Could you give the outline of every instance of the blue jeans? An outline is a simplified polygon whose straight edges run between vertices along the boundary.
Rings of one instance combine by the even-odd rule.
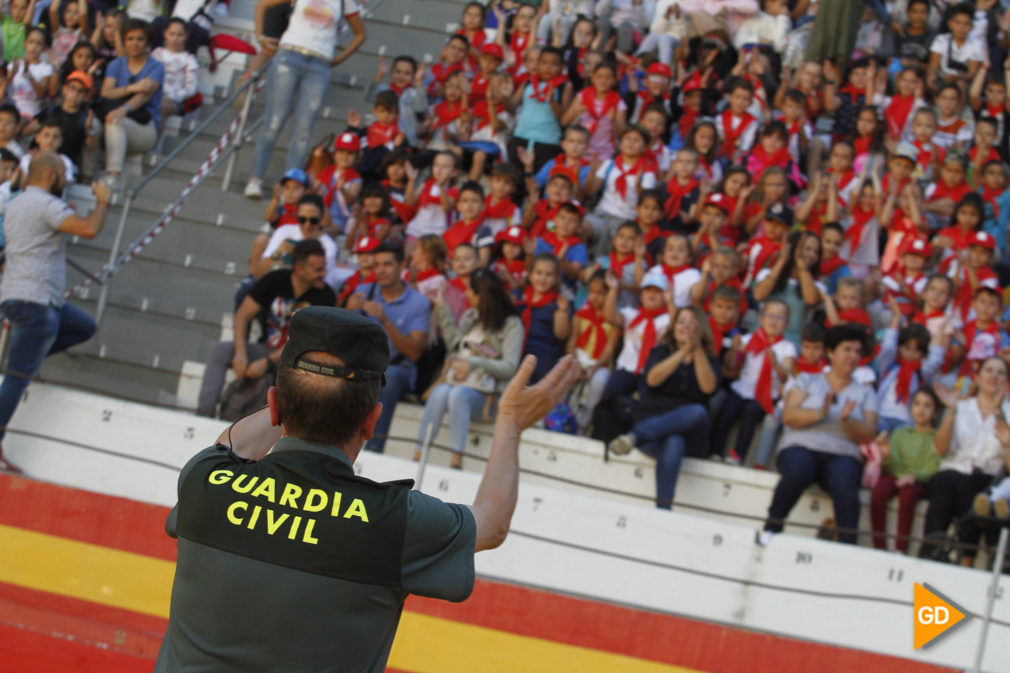
[[[839,528],[854,531],[858,526],[860,510],[859,492],[862,474],[862,465],[855,457],[824,453],[795,445],[783,449],[778,453],[777,464],[781,477],[775,489],[764,528],[769,531],[781,532],[789,513],[809,486],[816,482],[832,497],[835,519]],[[840,533],[838,541],[855,545],[857,537],[853,532]]]
[[[388,435],[396,405],[411,388],[413,369],[413,363],[403,363],[389,365],[385,371],[386,385],[381,389],[379,399],[383,406],[381,414],[374,429],[374,437],[366,443],[366,450],[383,453],[385,444],[387,434]]]
[[[658,508],[671,509],[682,460],[685,454],[697,457],[703,456],[709,444],[709,416],[706,408],[700,404],[686,404],[666,413],[646,419],[635,424],[631,432],[635,439],[635,444],[638,449],[656,460],[656,502]]]
[[[452,450],[460,454],[464,453],[471,421],[480,421],[487,395],[475,389],[465,386],[442,383],[433,388],[426,403],[418,435],[418,446],[419,450],[428,437],[433,424],[435,428],[439,428],[447,410],[449,414],[450,440]]]
[[[289,117],[292,119],[291,143],[289,148],[285,170],[304,167],[309,154],[312,131],[325,94],[330,82],[331,68],[328,61],[283,48],[278,50],[272,61],[266,84],[267,103],[264,122],[255,147],[252,176],[262,179],[265,175],[279,135]]]
[[[10,351],[7,367],[8,371],[0,385],[0,440],[29,382],[37,375],[44,358],[87,340],[96,332],[96,323],[87,313],[70,304],[64,304],[62,308],[19,300],[8,300],[0,304],[0,309],[10,324]]]

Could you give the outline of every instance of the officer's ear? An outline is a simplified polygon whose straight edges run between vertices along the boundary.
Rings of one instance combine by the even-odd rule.
[[[282,423],[278,401],[277,390],[276,386],[271,386],[267,392],[267,400],[270,413],[270,418],[272,426],[279,427]]]
[[[381,415],[383,406],[381,402],[377,402],[363,423],[360,430],[363,434],[363,439],[366,441],[371,439],[374,433],[374,429]]]

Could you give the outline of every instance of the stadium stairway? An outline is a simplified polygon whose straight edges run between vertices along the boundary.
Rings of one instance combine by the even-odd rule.
[[[241,195],[252,164],[252,144],[240,149],[230,189],[222,191],[223,164],[196,190],[164,231],[114,277],[108,296],[108,308],[95,338],[67,353],[46,360],[42,377],[146,402],[193,407],[202,367],[212,345],[230,332],[234,292],[247,272],[250,245],[255,234],[263,230],[265,201],[251,202]],[[437,59],[447,31],[455,28],[463,7],[463,0],[372,0],[365,6],[367,40],[359,51],[334,71],[315,131],[316,140],[343,129],[350,107],[365,115],[370,109],[363,99],[364,88],[375,73],[379,57],[407,53],[421,60]],[[125,226],[124,247],[138,239],[177,198],[236,115],[230,108],[200,133],[167,168],[154,177],[134,202]],[[169,124],[159,153],[134,159],[133,185],[198,126],[240,82],[248,57],[230,53],[215,73],[201,72],[205,105],[188,119],[175,119]],[[97,269],[107,261],[121,213],[122,199],[112,207],[103,233],[92,241],[72,240],[67,255],[76,267],[68,270],[68,285],[72,286]],[[230,15],[216,19],[215,32],[227,32],[254,43],[253,0],[231,0]],[[266,183],[267,192],[282,172],[289,138],[281,138],[270,165]],[[71,301],[94,316],[101,287],[94,283]],[[70,199],[85,213],[94,205],[89,188],[75,186]],[[265,93],[255,97],[249,119],[259,119],[264,109]],[[208,54],[201,51],[200,60],[206,66]]]

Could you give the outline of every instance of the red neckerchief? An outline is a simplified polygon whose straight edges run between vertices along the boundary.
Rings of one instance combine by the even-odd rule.
[[[616,109],[621,101],[621,96],[617,91],[611,90],[605,94],[602,104],[602,110],[597,112],[597,104],[596,89],[589,87],[580,91],[579,96],[585,108],[585,113],[589,115],[592,120],[588,127],[590,137],[594,134],[599,124],[600,120],[607,116],[611,111]]]
[[[635,374],[641,373],[645,366],[649,353],[655,345],[657,338],[657,331],[655,325],[655,319],[668,311],[665,307],[653,310],[645,309],[644,307],[639,309],[638,313],[628,326],[629,331],[644,322],[645,324],[642,336],[642,342]]]
[[[467,278],[456,277],[449,280],[448,284],[461,292],[465,292],[468,286]]]
[[[644,111],[648,106],[657,101],[669,102],[670,98],[670,93],[666,92],[657,98],[652,96],[647,89],[639,89],[637,96],[638,100],[641,101],[640,106],[640,110]]]
[[[362,222],[366,232],[366,235],[370,237],[375,237],[377,229],[381,226],[387,226],[391,223],[387,219],[370,214],[365,214],[364,218]]]
[[[820,271],[822,276],[829,276],[839,269],[846,265],[845,260],[838,256],[837,256],[829,260],[822,259],[820,263]]]
[[[844,240],[850,241],[850,253],[854,253],[859,246],[863,236],[866,225],[876,214],[874,210],[865,211],[857,206],[852,213],[852,224],[845,231],[843,235]]]
[[[937,159],[939,163],[943,162],[945,155],[945,151],[942,147],[937,147],[932,144],[926,144],[917,139],[912,143],[919,151],[917,163],[924,170],[928,168],[932,162],[933,156],[933,150],[935,149],[937,155]]]
[[[492,201],[493,197],[489,194],[485,199],[485,210],[483,215],[485,219],[503,219],[510,223],[517,207],[510,198],[496,203]]]
[[[532,309],[548,306],[556,300],[557,296],[557,292],[550,292],[546,293],[538,300],[533,300],[533,290],[531,286],[524,289],[522,298],[517,302],[524,307],[521,313],[521,319],[524,326],[524,344],[529,335],[532,321]]]
[[[553,90],[563,85],[567,79],[563,74],[555,77],[550,80],[544,81],[538,75],[534,75],[529,78],[529,82],[532,89],[531,98],[545,103],[549,98]],[[542,92],[540,88],[541,84],[544,87]]]
[[[776,167],[785,168],[793,158],[786,147],[779,150],[774,155],[769,155],[762,145],[759,142],[751,151],[752,158],[757,161],[761,168],[755,176],[758,180],[760,176],[767,169],[771,167]]]
[[[438,196],[432,193],[437,184],[433,178],[429,178],[425,183],[421,194],[418,199],[418,207],[423,207],[431,205],[436,205],[441,207],[442,203],[441,192]]]
[[[515,89],[524,90],[527,83],[531,82],[531,77],[529,72],[524,72],[520,73],[513,74],[513,80]]]
[[[457,72],[461,72],[465,69],[462,63],[446,66],[444,63],[440,62],[433,66],[430,71],[434,77],[428,89],[429,96],[433,96],[436,85],[442,85],[452,75]]]
[[[972,191],[970,186],[966,180],[954,186],[950,186],[941,179],[934,183],[935,187],[932,196],[927,200],[931,202],[946,198],[951,198],[956,204]]]
[[[275,228],[287,224],[297,224],[297,203],[293,204],[284,203],[279,206],[278,216],[274,224]]]
[[[774,412],[774,402],[772,392],[772,364],[769,349],[784,338],[780,335],[773,340],[768,337],[763,327],[759,327],[753,334],[745,349],[746,353],[756,356],[763,355],[761,367],[755,386],[755,399],[768,415]]]
[[[415,207],[407,204],[405,201],[405,189],[401,187],[396,187],[392,185],[388,179],[382,181],[382,183],[389,191],[390,195],[390,203],[398,218],[403,222],[409,222],[413,217],[415,213]]]
[[[679,217],[681,210],[681,204],[685,196],[689,195],[701,185],[697,180],[691,179],[687,185],[681,185],[678,178],[674,177],[667,183],[667,191],[669,197],[664,206],[664,212],[667,218],[671,220]]]
[[[897,94],[892,97],[890,102],[884,112],[884,116],[890,136],[896,139],[901,136],[905,128],[910,114],[915,104],[916,100],[915,96],[904,96]]]
[[[404,272],[404,281],[409,283],[416,284],[442,274],[439,270],[432,268],[415,272],[408,270]]]
[[[920,371],[921,367],[921,360],[918,359],[910,361],[906,361],[899,354],[897,357],[897,364],[899,368],[895,389],[896,397],[897,401],[904,404],[908,402],[911,394],[911,386],[913,375]]]
[[[492,118],[496,117],[500,112],[504,110],[504,105],[500,104],[495,104],[490,110],[485,98],[474,104],[472,111],[474,117],[479,120],[477,129],[480,130],[490,126]]]
[[[523,61],[523,55],[530,45],[532,34],[528,33],[524,36],[517,31],[513,31],[509,42],[509,46],[515,56],[515,64],[513,67],[517,68]]]
[[[802,129],[805,121],[801,119],[787,125],[787,129],[788,135],[791,139],[794,136],[799,135]]]
[[[502,259],[495,263],[508,274],[515,285],[521,285],[526,275],[526,262],[522,259],[518,259],[510,260]]]
[[[999,197],[1005,190],[995,189],[984,187],[981,193],[982,198],[985,203],[989,203],[992,207],[993,211],[993,216],[998,219],[999,215],[999,207],[997,200]]]
[[[701,167],[709,178],[713,178],[714,176],[713,169],[711,164],[706,157],[699,155],[699,163]]]
[[[856,177],[854,170],[848,169],[840,176],[838,183],[838,193],[842,192]],[[832,175],[836,174],[833,168],[829,168],[827,172]]]
[[[759,246],[759,251],[754,263],[754,274],[772,264],[774,264],[778,254],[782,247],[782,243],[775,243],[763,235],[753,239],[752,246]]]
[[[847,309],[839,312],[839,324],[850,323],[856,323],[868,326],[872,326],[872,321],[868,313],[864,310],[859,308]]]
[[[317,177],[322,184],[326,185],[326,193],[324,197],[324,203],[327,207],[332,206],[337,199],[339,190],[338,181],[341,187],[362,178],[353,168],[338,169],[336,166],[331,166],[317,175]],[[346,203],[344,208],[346,211]]]
[[[851,83],[847,83],[839,89],[838,93],[849,95],[851,103],[858,103],[860,95],[861,96],[865,97],[865,89],[856,89]]]
[[[694,126],[696,120],[699,115],[698,111],[688,108],[684,108],[680,119],[678,123],[679,134],[682,139],[686,139],[688,135]]]
[[[1000,156],[996,148],[990,147],[982,164],[983,166],[987,163],[994,160],[1000,160]],[[969,156],[972,164],[975,164],[979,149],[977,146],[973,146],[969,151]]]
[[[462,100],[452,104],[444,100],[435,106],[433,113],[435,117],[435,122],[432,127],[433,132],[442,127],[447,126],[460,117],[464,110],[464,106]]]
[[[986,108],[986,116],[989,116],[999,120],[1005,112],[1005,104],[999,104],[993,105],[987,102],[985,106]]]
[[[925,274],[921,272],[914,276],[908,276],[903,274],[901,270],[896,270],[887,275],[897,282],[900,288],[902,281],[907,288],[907,295],[900,290],[895,290],[887,288],[884,295],[885,303],[892,297],[896,300],[903,315],[910,316],[915,310],[914,301],[917,295],[914,288],[919,281],[925,277]]]
[[[399,131],[398,125],[395,123],[385,125],[374,122],[367,128],[367,143],[369,149],[374,149],[381,146],[392,145]]]
[[[594,361],[601,356],[607,344],[607,336],[604,328],[605,320],[603,313],[587,303],[583,308],[576,312],[575,316],[581,318],[589,323],[577,338],[575,346],[579,349],[585,350],[592,338],[593,340],[593,350],[590,354]]]
[[[956,311],[960,313],[962,320],[966,319],[970,312],[974,292],[967,277],[967,270],[961,267],[958,271],[958,275],[964,278],[958,285],[953,304]],[[975,271],[978,284],[981,285],[984,281],[996,279],[997,275],[988,267],[983,267]]]
[[[881,182],[882,194],[891,194],[891,173],[886,173],[883,177]],[[907,178],[898,185],[896,193],[900,195],[906,186],[911,182],[911,177]]]
[[[576,244],[581,243],[581,239],[577,236],[570,236],[563,239],[558,236],[556,232],[552,231],[547,231],[540,237],[547,245],[551,246],[554,255],[560,257],[561,250],[566,246],[570,248]]]
[[[708,316],[708,323],[712,332],[713,342],[717,353],[721,350],[725,334],[733,329],[736,325],[719,325],[712,316]]]
[[[805,111],[808,119],[813,123],[821,114],[822,108],[823,94],[820,90],[816,89],[809,94],[805,94]]]
[[[674,282],[674,277],[680,273],[690,268],[693,268],[691,264],[684,264],[676,267],[672,267],[662,262],[660,269],[671,285],[672,290]]]
[[[483,223],[483,218],[479,217],[472,222],[458,221],[448,228],[442,236],[446,243],[450,254],[459,245],[463,243],[469,243],[473,238],[477,230]]]
[[[631,166],[625,169],[623,154],[612,160],[614,168],[617,172],[617,176],[614,184],[617,191],[623,200],[627,200],[628,176],[636,176],[641,169],[643,172],[648,163],[647,158],[641,157]]]
[[[534,238],[539,238],[547,229],[548,224],[552,221],[557,214],[562,204],[552,207],[548,199],[544,198],[539,200],[534,206],[534,212],[536,219],[530,229],[530,236]]]
[[[610,265],[610,269],[616,276],[619,280],[623,278],[623,269],[629,264],[633,263],[635,258],[634,253],[629,253],[623,257],[618,257],[616,251],[613,249],[609,255]]]
[[[351,277],[346,280],[337,301],[342,302],[352,295],[357,288],[361,285],[371,284],[376,282],[375,272],[371,272],[366,276],[362,277],[362,270],[358,269]]]
[[[483,73],[479,73],[474,79],[470,86],[469,99],[474,106],[480,101],[486,100],[486,94],[488,86],[488,79]]]
[[[956,135],[958,131],[966,125],[965,121],[959,117],[955,117],[949,122],[945,124],[941,123],[939,119],[937,119],[937,132],[950,134],[951,135]]]
[[[857,157],[862,156],[869,153],[871,142],[872,144],[872,137],[864,136],[857,136],[852,140],[856,158]]]
[[[814,363],[810,363],[801,357],[796,360],[795,368],[797,373],[807,373],[818,374],[822,372],[827,363],[826,358],[822,358]]]
[[[724,156],[731,159],[737,150],[739,140],[748,127],[756,120],[750,113],[745,113],[740,117],[738,126],[734,129],[733,122],[736,118],[730,109],[728,109],[722,112],[721,117],[724,136],[724,141],[720,153]]]
[[[945,317],[946,315],[943,310],[928,311],[930,312],[919,311],[914,314],[911,321],[926,327],[929,320],[940,317]]]
[[[409,84],[402,87],[398,87],[394,82],[390,82],[389,86],[390,90],[397,94],[398,97],[402,96],[403,92],[407,90],[411,85]]]

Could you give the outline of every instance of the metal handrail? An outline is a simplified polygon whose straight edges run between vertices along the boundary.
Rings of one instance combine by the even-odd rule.
[[[197,137],[226,111],[230,109],[235,100],[244,93],[249,92],[242,111],[247,116],[255,86],[263,76],[268,66],[266,65],[253,74],[239,87],[233,92],[179,144],[167,155],[135,186],[125,192],[125,201],[123,205],[113,243],[110,250],[108,262],[105,266],[104,282],[99,296],[95,319],[97,324],[101,324],[108,302],[108,297],[123,241],[127,221],[133,203],[142,190],[189,146]],[[240,144],[246,121],[244,117],[236,142]]]

